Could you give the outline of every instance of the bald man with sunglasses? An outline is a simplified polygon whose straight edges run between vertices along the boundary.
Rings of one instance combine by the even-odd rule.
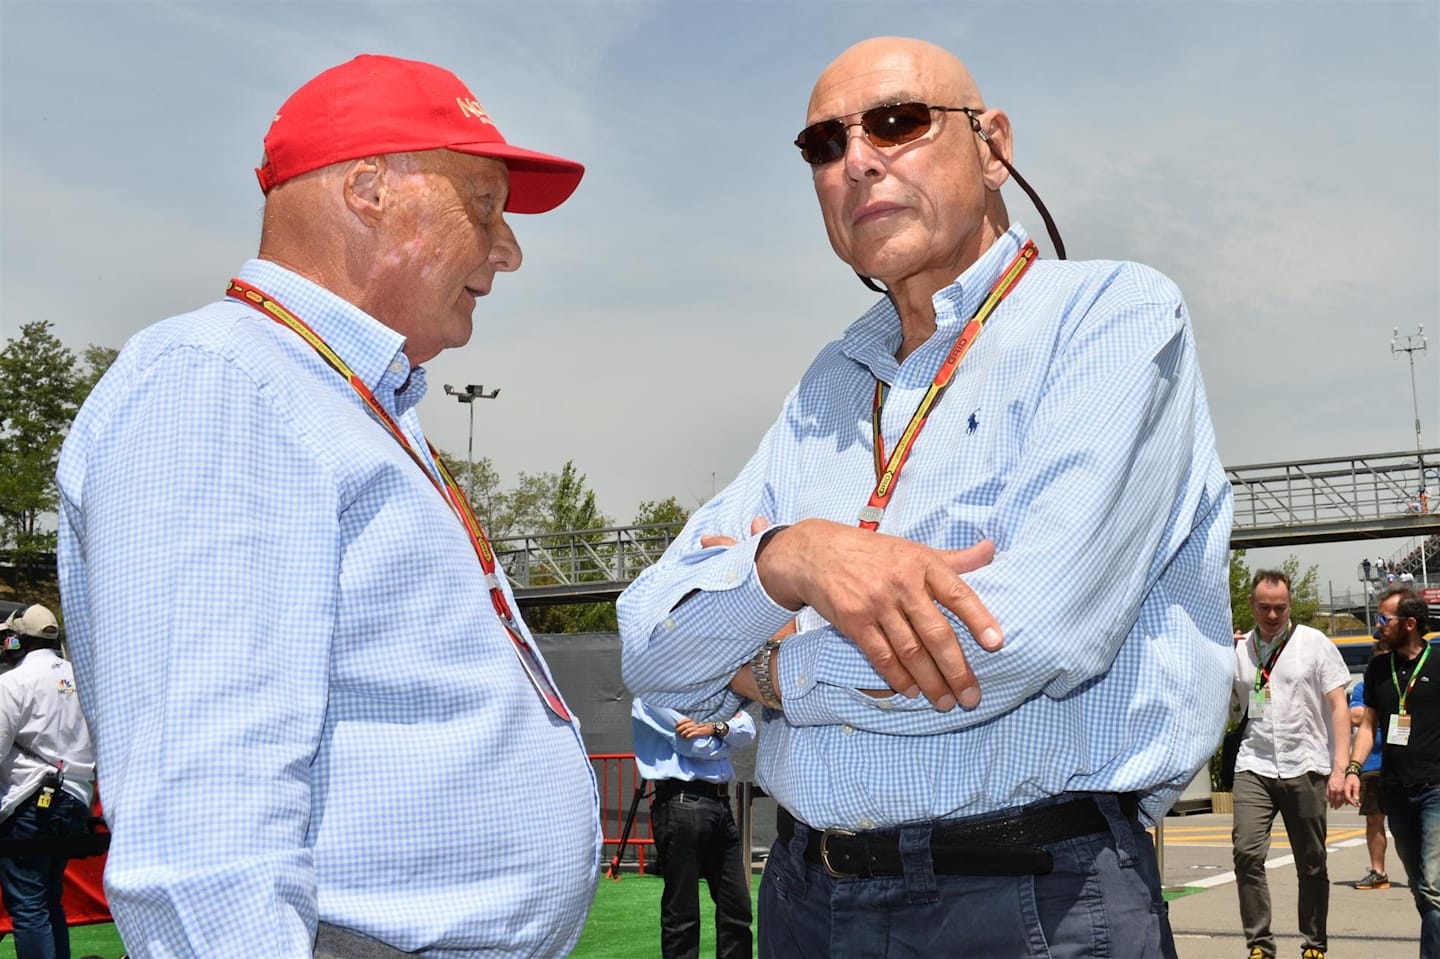
[[[619,603],[626,681],[648,701],[700,716],[727,715],[745,698],[764,704],[757,778],[781,809],[758,901],[760,956],[808,957],[1094,955],[1175,955],[1147,824],[1163,815],[1214,748],[1224,721],[1232,648],[1226,574],[1232,498],[1214,443],[1187,310],[1178,289],[1162,275],[1137,263],[1048,261],[1008,214],[999,189],[1014,173],[1010,118],[986,104],[965,66],[947,51],[919,40],[880,37],[849,48],[818,79],[797,145],[810,168],[828,238],[840,260],[883,296],[815,359],[740,476],[696,514],[663,559],[634,582]],[[1057,253],[1064,249],[1037,199]]]

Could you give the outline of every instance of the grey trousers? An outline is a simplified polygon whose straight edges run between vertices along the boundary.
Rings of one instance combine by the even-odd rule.
[[[314,959],[398,959],[415,955],[402,952],[376,940],[322,922],[319,926],[317,938],[313,954]]]
[[[1330,889],[1326,861],[1327,775],[1314,772],[1290,779],[1267,778],[1247,770],[1236,772],[1233,790],[1233,857],[1242,923],[1248,948],[1260,948],[1267,957],[1276,956],[1276,943],[1270,927],[1271,903],[1264,865],[1271,845],[1271,832],[1277,811],[1283,819],[1298,876],[1298,928],[1303,939],[1302,948],[1328,949],[1326,927]]]

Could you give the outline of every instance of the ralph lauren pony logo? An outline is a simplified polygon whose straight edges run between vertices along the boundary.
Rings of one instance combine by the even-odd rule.
[[[977,432],[979,426],[979,422],[977,416],[979,410],[978,408],[969,415],[967,423],[967,435],[973,434]]]

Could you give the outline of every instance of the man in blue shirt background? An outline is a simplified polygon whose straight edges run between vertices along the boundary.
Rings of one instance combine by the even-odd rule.
[[[661,904],[661,951],[663,959],[697,959],[700,927],[698,881],[704,878],[715,906],[716,952],[718,959],[749,959],[753,955],[751,898],[744,866],[745,858],[730,802],[729,784],[736,778],[728,757],[756,741],[754,720],[744,711],[736,712],[730,720],[698,722],[673,710],[648,706],[636,697],[631,709],[636,761],[642,777],[655,783],[650,820],[664,882]]]
[[[1386,833],[1384,808],[1380,790],[1380,775],[1383,747],[1382,730],[1377,726],[1374,732],[1374,749],[1362,765],[1360,776],[1360,799],[1359,812],[1365,817],[1366,843],[1370,858],[1370,869],[1366,876],[1355,883],[1355,888],[1363,890],[1389,888],[1390,884],[1385,864],[1388,843]],[[1364,717],[1364,679],[1355,682],[1349,697],[1351,726],[1358,729]],[[1382,650],[1377,642],[1373,654],[1379,656]]]

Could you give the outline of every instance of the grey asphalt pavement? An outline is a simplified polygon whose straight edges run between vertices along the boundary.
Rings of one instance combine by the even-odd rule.
[[[1240,925],[1237,893],[1233,879],[1230,838],[1232,820],[1229,814],[1200,813],[1166,818],[1163,825],[1162,876],[1167,890],[1186,893],[1170,902],[1170,915],[1180,959],[1244,959],[1249,955]],[[1364,839],[1364,819],[1352,807],[1328,813],[1328,868],[1331,890],[1328,924],[1328,959],[1417,959],[1419,919],[1401,866],[1392,848],[1387,851],[1386,866],[1393,885],[1385,890],[1356,890],[1352,885],[1369,871],[1369,858]],[[1296,918],[1297,881],[1283,827],[1277,817],[1267,871],[1272,900],[1272,924],[1280,959],[1298,959],[1301,947]]]

